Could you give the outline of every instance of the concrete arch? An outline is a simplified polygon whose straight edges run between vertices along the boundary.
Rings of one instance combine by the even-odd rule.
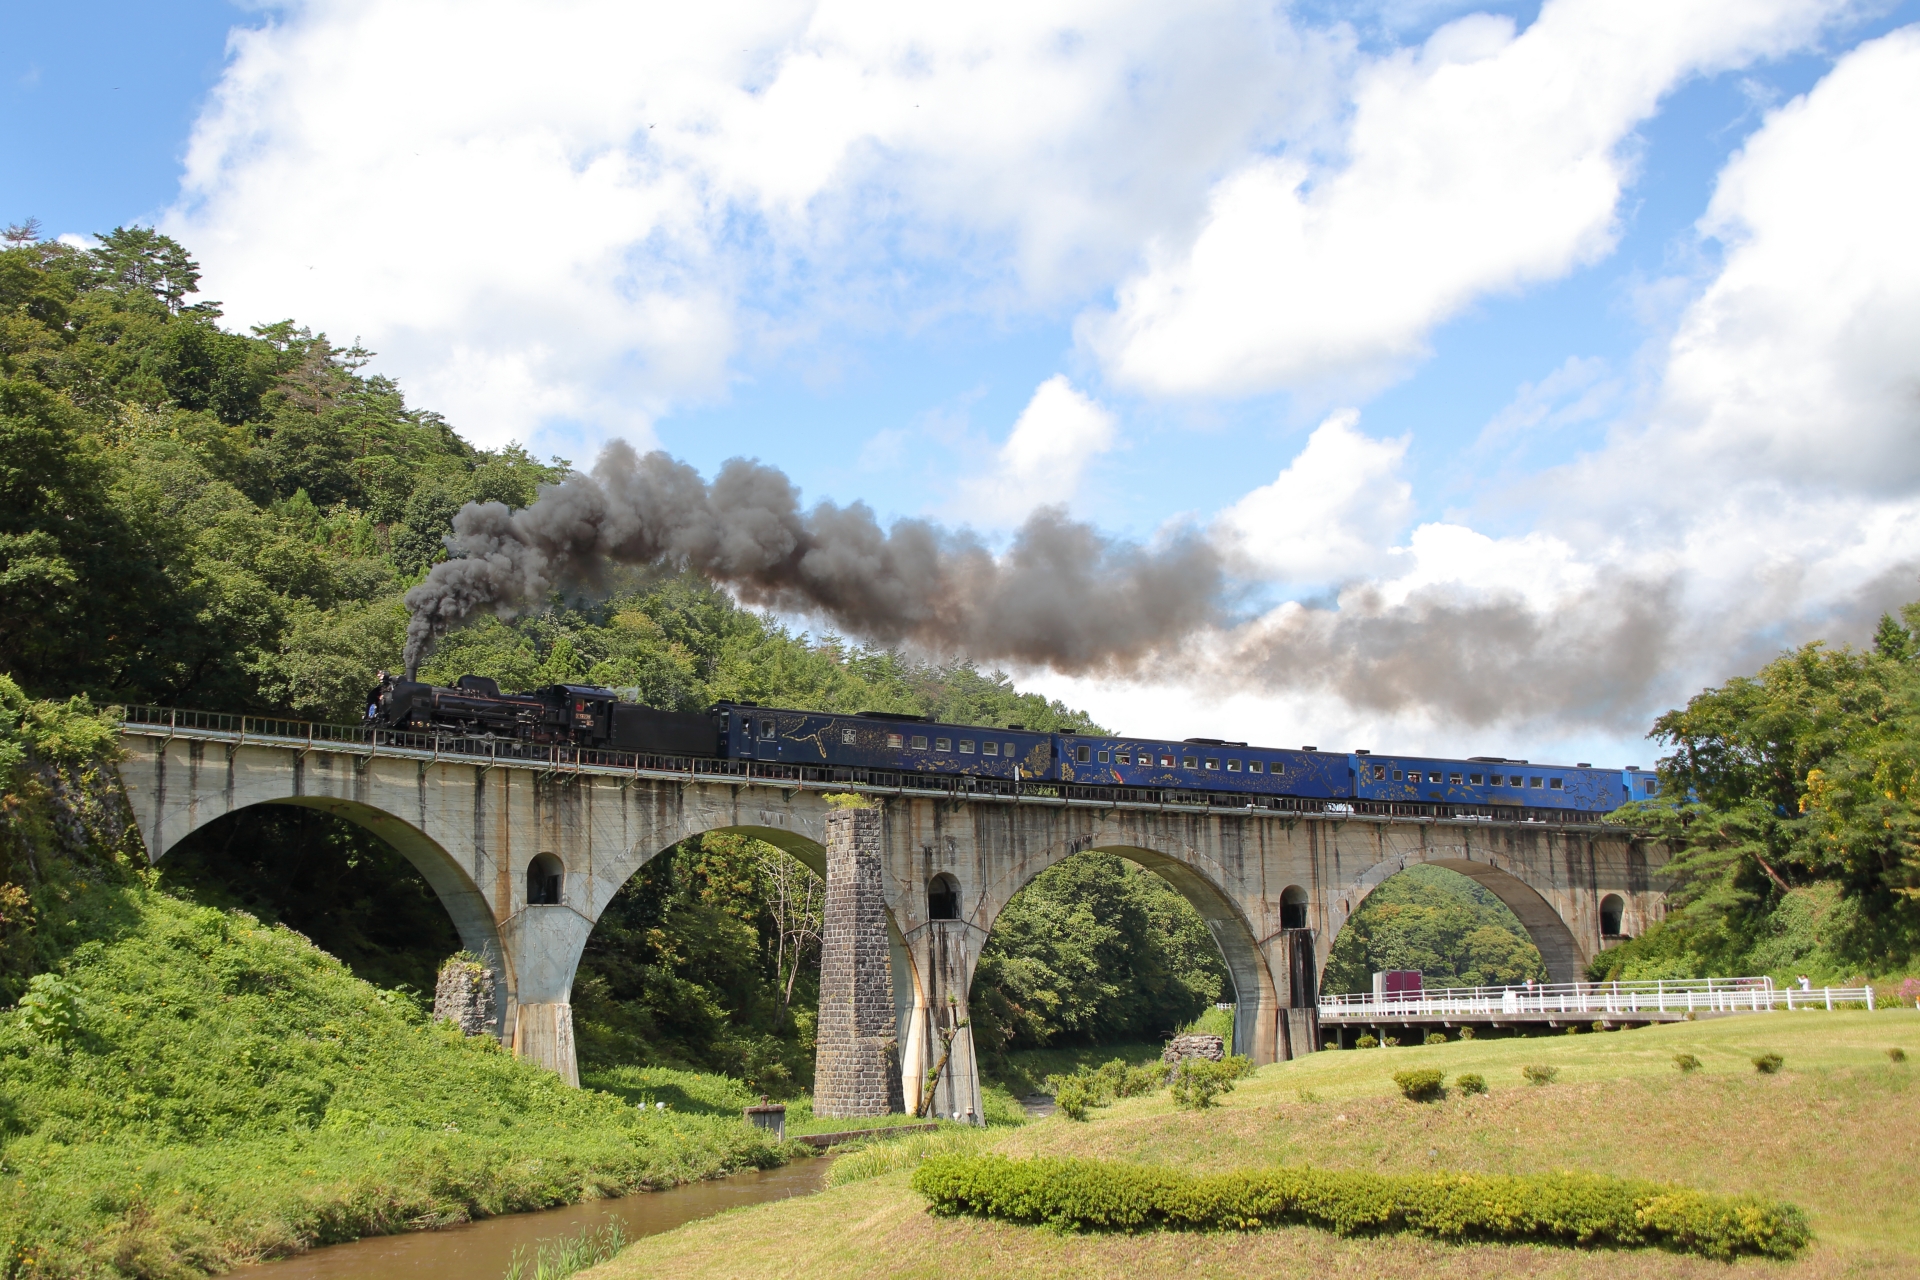
[[[506,995],[516,987],[510,958],[487,900],[456,860],[441,845],[417,827],[384,810],[362,802],[327,796],[298,796],[264,800],[215,813],[195,812],[188,823],[170,826],[147,847],[150,862],[156,864],[186,837],[213,823],[249,809],[266,806],[297,807],[325,813],[368,831],[401,855],[425,879],[456,928],[465,949],[481,957],[495,973],[496,989],[504,997],[496,1002],[496,1031],[502,1034],[511,1025]]]
[[[1328,953],[1353,914],[1381,883],[1411,866],[1422,865],[1441,867],[1462,875],[1489,890],[1516,915],[1541,954],[1551,983],[1571,983],[1579,980],[1587,958],[1569,926],[1552,904],[1527,881],[1489,862],[1435,849],[1432,856],[1421,858],[1400,857],[1375,864],[1356,878],[1346,899],[1347,909],[1330,922],[1325,948]]]
[[[1006,904],[1044,872],[1084,853],[1110,853],[1125,859],[1167,881],[1200,914],[1221,953],[1232,985],[1234,1002],[1249,1016],[1236,1016],[1233,1052],[1256,1057],[1263,1027],[1261,1011],[1273,1008],[1278,999],[1253,924],[1228,892],[1214,878],[1192,863],[1152,848],[1126,843],[1080,844],[1076,840],[1008,870],[974,895],[975,907],[963,920],[974,936],[967,976],[970,993],[973,966]],[[967,885],[961,880],[963,905],[967,898]]]

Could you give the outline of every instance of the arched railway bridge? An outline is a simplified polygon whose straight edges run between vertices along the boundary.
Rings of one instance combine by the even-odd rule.
[[[831,917],[837,869],[828,865],[830,793],[857,792],[871,799],[877,831],[879,894],[890,962],[879,976],[893,1005],[891,1045],[908,1109],[917,1109],[927,1069],[941,1053],[940,1031],[964,1020],[975,963],[1000,911],[1039,872],[1082,851],[1109,850],[1163,876],[1200,911],[1224,955],[1238,1007],[1233,1048],[1264,1064],[1317,1049],[1317,982],[1337,933],[1368,894],[1391,874],[1418,863],[1448,867],[1482,884],[1510,906],[1541,949],[1552,982],[1573,981],[1610,934],[1637,934],[1664,913],[1663,848],[1599,823],[1522,821],[1438,806],[1350,804],[1164,792],[1155,796],[1033,783],[978,790],[979,781],[719,760],[685,760],[137,707],[123,717],[120,774],[152,862],[201,826],[256,803],[307,806],[361,825],[404,855],[436,890],[468,949],[488,960],[504,995],[497,1032],[514,1051],[578,1082],[569,999],[577,962],[596,920],[628,877],[680,841],[708,831],[737,831],[780,847],[828,878]],[[982,1115],[972,1039],[961,1029],[932,1106],[941,1115]],[[831,975],[840,938],[830,917],[824,969]],[[829,1011],[822,1007],[822,1054],[827,1053]]]

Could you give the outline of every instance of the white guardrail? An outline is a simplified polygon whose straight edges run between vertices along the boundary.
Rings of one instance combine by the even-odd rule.
[[[1840,1008],[1852,1004],[1875,1008],[1873,987],[1779,987],[1768,977],[1632,982],[1603,982],[1438,989],[1414,992],[1323,996],[1318,1007],[1322,1019],[1403,1018],[1433,1016],[1548,1016],[1557,1014],[1726,1013]]]

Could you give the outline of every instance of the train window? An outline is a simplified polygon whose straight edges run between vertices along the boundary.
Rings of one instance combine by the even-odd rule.
[[[761,719],[760,724],[760,739],[769,740],[776,738],[775,722],[771,719]]]
[[[1003,744],[1003,754],[1008,757],[1012,757],[1016,755],[1015,743],[1008,742]]]
[[[1082,745],[1074,749],[1074,759],[1080,763],[1086,763],[1090,761],[1091,750],[1088,746]]]
[[[1182,765],[1185,769],[1194,770],[1198,768],[1198,758],[1193,756],[1184,756],[1182,759]]]
[[[1442,775],[1438,772],[1428,772],[1428,782],[1432,784],[1439,784],[1442,780]]]
[[[1508,780],[1508,786],[1517,788],[1524,785],[1524,779],[1518,775],[1509,775]]]
[[[1220,767],[1220,761],[1216,758],[1207,758],[1204,763],[1205,769],[1209,771],[1219,771]]]
[[[1107,763],[1110,757],[1110,753],[1104,750],[1097,753],[1097,760],[1101,763]]]
[[[1400,782],[1404,780],[1403,771],[1398,769],[1395,769],[1392,774],[1393,781]]]
[[[1551,779],[1549,784],[1551,789],[1563,789],[1563,779],[1555,777]]]
[[[1660,785],[1657,779],[1648,779],[1645,783],[1645,788],[1649,795],[1658,794]]]
[[[1264,769],[1264,765],[1262,761],[1256,760],[1252,760],[1248,762],[1249,773],[1262,773]],[[1277,765],[1275,772],[1279,771]]]
[[[1462,780],[1462,775],[1456,772],[1448,774],[1449,783],[1453,785],[1460,785]]]
[[[935,741],[935,750],[943,752],[950,752],[952,749],[952,740],[947,738],[937,738]]]
[[[1469,781],[1471,785],[1482,785],[1483,781],[1483,775],[1477,773],[1469,775]]]
[[[1535,776],[1528,779],[1528,785],[1532,788],[1539,788],[1542,784],[1542,778]]]
[[[959,745],[959,752],[962,754],[973,754],[975,751],[975,743],[971,740],[960,740]]]
[[[904,744],[904,740],[901,734],[894,733],[887,735],[887,745],[891,748],[902,748]]]
[[[1159,757],[1159,766],[1163,768],[1172,768],[1175,763],[1173,755],[1163,753]]]
[[[1231,759],[1227,763],[1227,771],[1232,772],[1240,772],[1242,768],[1241,760]]]
[[[928,738],[924,735],[914,735],[911,740],[912,749],[917,750],[923,750],[927,749],[928,743]]]
[[[1384,780],[1386,772],[1386,766],[1377,764],[1372,766],[1372,778],[1377,781]]]
[[[982,754],[988,756],[997,756],[999,753],[999,743],[988,741],[982,744]]]
[[[856,731],[851,728],[843,728],[841,732],[841,741],[843,745],[850,745],[855,743],[856,737]]]

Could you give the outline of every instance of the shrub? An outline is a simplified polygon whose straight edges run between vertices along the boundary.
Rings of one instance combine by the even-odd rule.
[[[1212,1107],[1217,1097],[1234,1089],[1236,1079],[1244,1072],[1241,1063],[1246,1060],[1230,1057],[1221,1063],[1202,1058],[1188,1058],[1175,1067],[1169,1078],[1173,1100],[1180,1108],[1200,1110]]]
[[[1447,1038],[1442,1032],[1429,1032],[1423,1041],[1428,1046],[1446,1044]]]
[[[1399,1039],[1395,1037],[1383,1037],[1381,1042],[1383,1047],[1398,1047],[1400,1043]]]
[[[1083,1065],[1070,1075],[1054,1075],[1046,1077],[1045,1086],[1053,1092],[1057,1107],[1072,1120],[1085,1120],[1088,1108],[1110,1105],[1116,1098],[1136,1096],[1152,1092],[1165,1082],[1171,1068],[1163,1062],[1131,1067],[1120,1059],[1113,1059],[1097,1068]]]
[[[1430,1068],[1402,1071],[1394,1074],[1393,1079],[1405,1097],[1415,1102],[1436,1101],[1444,1097],[1444,1075],[1440,1070]]]
[[[1475,1039],[1475,1029],[1471,1026],[1461,1026],[1458,1032],[1458,1039],[1465,1041],[1469,1041]]]
[[[1085,1121],[1089,1110],[1096,1103],[1085,1082],[1076,1076],[1068,1076],[1057,1086],[1055,1093],[1055,1103],[1058,1111],[1072,1121]]]
[[[27,992],[18,1003],[18,1016],[23,1028],[35,1041],[52,1046],[63,1046],[73,1040],[80,1028],[81,1003],[75,986],[53,973],[41,973],[30,979]]]
[[[1744,1253],[1789,1258],[1810,1239],[1804,1217],[1795,1206],[1753,1198],[1713,1195],[1675,1186],[1575,1173],[1511,1176],[1447,1173],[1388,1175],[1291,1167],[1240,1171],[1198,1177],[1169,1169],[1093,1160],[951,1155],[928,1157],[913,1174],[912,1186],[941,1216],[962,1214],[1069,1230],[1247,1229],[1286,1224],[1312,1224],[1344,1235],[1407,1232],[1447,1239],[1511,1240],[1586,1246],[1658,1246],[1724,1260]]]
[[[1783,1065],[1783,1058],[1775,1053],[1766,1053],[1753,1058],[1752,1063],[1756,1071],[1762,1074],[1773,1074],[1778,1072]]]
[[[1552,1083],[1558,1076],[1558,1067],[1539,1065],[1530,1065],[1522,1068],[1523,1077],[1531,1085],[1546,1085]]]
[[[1356,1047],[1362,1049],[1369,1049],[1377,1047],[1380,1042],[1370,1033],[1365,1033],[1356,1039]]]
[[[1580,1034],[1581,1028],[1577,1025],[1569,1025],[1566,1029],[1566,1034],[1572,1036]]]
[[[1700,1059],[1695,1055],[1688,1053],[1675,1053],[1673,1057],[1674,1065],[1684,1074],[1689,1074],[1699,1071],[1702,1066]]]
[[[1886,1050],[1886,1054],[1890,1061],[1896,1063],[1902,1063],[1907,1061],[1907,1054],[1905,1050],[1899,1047],[1893,1047]]]
[[[1592,1024],[1592,1031],[1598,1033],[1607,1031],[1607,1027],[1604,1021],[1596,1019]]]
[[[1488,1093],[1488,1089],[1484,1077],[1476,1073],[1465,1073],[1456,1077],[1455,1086],[1462,1095],[1468,1096]]]

